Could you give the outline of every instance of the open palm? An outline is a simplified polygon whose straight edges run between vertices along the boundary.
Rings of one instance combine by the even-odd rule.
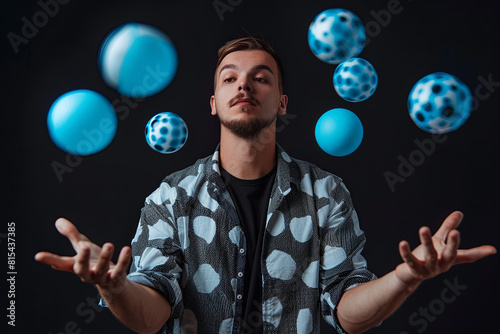
[[[107,243],[100,247],[89,240],[85,235],[81,234],[73,224],[64,218],[61,218],[56,221],[56,227],[60,233],[68,238],[76,252],[75,256],[62,256],[47,252],[40,252],[36,254],[35,259],[40,262],[50,265],[54,269],[65,271],[72,272],[78,275],[82,281],[97,284],[104,287],[109,285],[116,280],[122,280],[126,275],[126,271],[130,263],[130,247],[124,247],[121,251],[117,264],[114,264],[111,260],[114,250],[114,244]]]
[[[472,262],[496,253],[496,249],[493,246],[485,245],[469,249],[458,249],[460,241],[460,234],[456,229],[459,225],[463,217],[461,212],[455,211],[446,218],[437,232],[432,236],[429,227],[424,227],[420,228],[419,233],[421,244],[412,251],[407,241],[401,241],[399,245],[400,254],[404,262],[397,267],[396,271],[398,278],[404,282],[409,283],[434,277],[441,273],[446,271],[452,266],[456,264]]]

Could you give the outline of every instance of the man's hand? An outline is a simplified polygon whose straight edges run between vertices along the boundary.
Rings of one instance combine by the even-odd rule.
[[[463,263],[474,262],[487,256],[495,254],[496,250],[493,246],[485,245],[465,250],[458,249],[460,241],[460,234],[456,229],[464,216],[460,211],[455,211],[446,218],[437,232],[432,236],[429,227],[424,227],[420,228],[419,233],[421,244],[412,251],[407,241],[401,241],[399,245],[399,251],[404,263],[400,264],[396,269],[396,277],[403,283],[410,287],[421,282],[423,280],[431,278],[446,271],[453,265]]]
[[[117,264],[111,262],[114,250],[114,245],[110,243],[104,244],[102,248],[90,241],[87,237],[80,233],[72,223],[64,218],[61,218],[56,221],[56,227],[61,234],[67,237],[70,241],[77,254],[71,257],[67,256],[61,256],[47,252],[40,252],[35,255],[35,260],[46,264],[57,270],[72,272],[79,276],[82,281],[95,284],[101,287],[106,288],[110,286],[115,287],[120,287],[126,278],[126,273],[131,260],[131,252],[130,247],[123,247],[120,253]]]
[[[127,246],[122,248],[117,263],[110,262],[114,251],[114,245],[110,243],[104,244],[102,248],[91,242],[87,237],[80,233],[74,225],[63,217],[56,221],[56,229],[70,240],[77,254],[73,257],[61,256],[46,252],[40,252],[35,255],[36,260],[49,265],[54,269],[71,272],[79,276],[82,281],[95,284],[113,313],[117,318],[134,331],[144,333],[157,333],[169,318],[171,313],[171,306],[165,297],[157,291],[149,287],[128,280],[126,276],[128,267],[131,261],[131,249]]]
[[[492,246],[486,245],[466,250],[458,249],[460,236],[456,229],[464,216],[461,212],[456,211],[449,215],[433,237],[428,227],[422,227],[419,231],[421,244],[412,251],[407,241],[401,241],[399,245],[400,254],[404,261],[394,270],[380,278],[357,286],[345,292],[337,306],[337,317],[342,327],[349,333],[361,333],[378,324],[394,312],[423,280],[431,278],[446,271],[453,265],[463,263],[472,262],[496,253],[496,249]]]

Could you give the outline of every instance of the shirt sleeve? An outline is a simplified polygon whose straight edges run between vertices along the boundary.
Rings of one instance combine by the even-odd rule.
[[[346,333],[338,322],[335,309],[343,293],[349,289],[377,278],[374,274],[367,269],[367,263],[361,253],[366,242],[364,232],[360,229],[357,215],[353,207],[350,193],[341,181],[330,192],[330,205],[327,219],[322,231],[321,246],[322,251],[320,265],[321,297],[321,310],[323,318],[340,333]]]
[[[146,199],[135,236],[131,242],[132,254],[132,261],[130,270],[127,279],[152,288],[163,294],[169,302],[172,308],[172,313],[170,319],[178,319],[182,314],[183,307],[181,288],[179,282],[182,272],[183,254],[173,210],[176,194],[176,189],[163,182],[162,185]],[[102,306],[106,306],[105,301],[101,299]]]

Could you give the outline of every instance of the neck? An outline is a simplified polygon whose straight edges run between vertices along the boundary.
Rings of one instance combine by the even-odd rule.
[[[252,179],[257,179],[266,175],[276,166],[276,151],[275,132],[271,126],[263,130],[260,135],[253,139],[243,139],[237,136],[222,126],[221,127],[220,164],[225,170],[236,178],[249,180]]]

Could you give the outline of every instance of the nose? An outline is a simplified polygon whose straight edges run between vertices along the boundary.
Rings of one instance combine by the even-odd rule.
[[[252,91],[252,87],[247,77],[246,76],[241,78],[238,87],[238,91],[245,91],[250,92]]]

